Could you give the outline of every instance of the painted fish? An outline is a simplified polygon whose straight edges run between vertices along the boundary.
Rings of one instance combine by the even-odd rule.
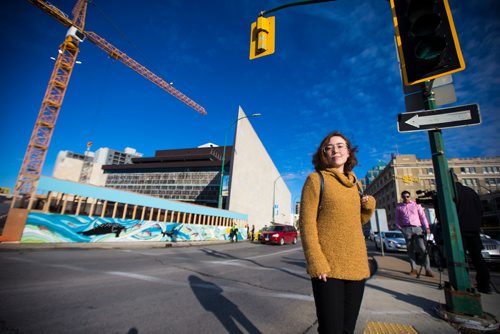
[[[126,230],[126,229],[123,225],[116,223],[105,223],[103,224],[98,226],[92,229],[77,233],[82,234],[88,236],[95,235],[99,235],[111,233],[115,233],[116,237],[119,237],[120,233],[124,230]]]

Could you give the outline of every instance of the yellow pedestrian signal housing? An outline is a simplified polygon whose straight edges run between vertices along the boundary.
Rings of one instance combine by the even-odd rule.
[[[448,0],[390,0],[396,34],[396,38],[404,85],[408,86],[457,72],[466,69],[448,2]]]
[[[250,46],[250,54],[249,59],[252,59],[268,55],[273,54],[275,50],[275,16],[267,18],[260,16],[257,21],[252,23],[251,27]]]

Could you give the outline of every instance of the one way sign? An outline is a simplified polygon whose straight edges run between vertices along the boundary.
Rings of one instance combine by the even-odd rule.
[[[401,132],[422,131],[426,131],[444,128],[467,126],[480,124],[481,122],[478,104],[472,104],[470,105],[466,105],[448,108],[402,113],[398,114],[398,131]]]

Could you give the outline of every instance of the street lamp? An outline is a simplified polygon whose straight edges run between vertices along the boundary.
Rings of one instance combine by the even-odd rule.
[[[224,171],[225,161],[226,145],[227,135],[232,126],[242,119],[261,116],[261,114],[259,113],[254,113],[253,115],[241,117],[239,118],[231,124],[230,125],[226,130],[224,140],[223,153],[221,167],[221,171],[220,182],[218,200],[218,208],[221,209],[222,207],[222,197],[223,181]]]
[[[273,190],[273,199],[272,216],[272,222],[274,225],[275,221],[275,193],[276,183],[282,176],[283,175],[279,175],[274,181]]]

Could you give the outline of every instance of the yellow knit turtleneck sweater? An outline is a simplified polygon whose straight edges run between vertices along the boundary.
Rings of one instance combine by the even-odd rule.
[[[345,174],[334,168],[330,168],[321,171],[324,177],[324,187],[322,203],[322,207],[317,217],[320,183],[319,175],[315,172],[310,174],[306,180],[302,192],[300,218],[300,230],[302,243],[307,263],[307,271],[311,277],[317,277],[321,274],[326,274],[331,278],[350,280],[361,280],[369,277],[369,270],[366,246],[362,230],[362,224],[368,222],[375,209],[375,199],[370,195],[368,202],[362,205],[356,184],[358,181],[354,173]]]

